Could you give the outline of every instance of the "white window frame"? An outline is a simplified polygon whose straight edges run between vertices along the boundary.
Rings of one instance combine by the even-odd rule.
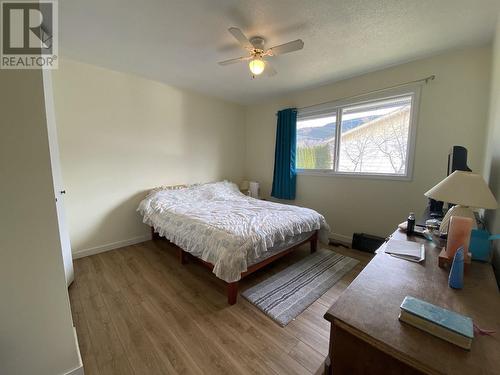
[[[369,94],[362,95],[347,99],[343,99],[302,109],[298,109],[297,121],[336,114],[336,126],[334,164],[333,169],[296,169],[297,174],[302,175],[346,177],[357,178],[367,178],[393,180],[411,181],[413,176],[413,172],[419,108],[421,84],[414,84],[401,87],[384,90]],[[349,106],[371,103],[371,102],[411,96],[411,108],[409,124],[408,145],[407,150],[405,175],[400,175],[389,173],[342,172],[338,171],[339,156],[340,150],[342,109]]]

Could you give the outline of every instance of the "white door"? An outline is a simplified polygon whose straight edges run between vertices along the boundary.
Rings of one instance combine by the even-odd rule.
[[[68,286],[73,282],[74,276],[71,247],[69,233],[66,220],[64,208],[64,196],[66,193],[63,183],[60,164],[59,151],[57,137],[57,131],[54,106],[51,71],[44,69],[43,74],[44,90],[46,111],[50,154],[53,178],[57,213],[62,251],[62,255],[67,285]]]

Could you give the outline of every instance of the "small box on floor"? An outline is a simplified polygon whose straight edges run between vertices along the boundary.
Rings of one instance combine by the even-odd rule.
[[[362,233],[353,233],[352,248],[358,250],[373,253],[385,242],[385,239],[380,237],[368,234]]]

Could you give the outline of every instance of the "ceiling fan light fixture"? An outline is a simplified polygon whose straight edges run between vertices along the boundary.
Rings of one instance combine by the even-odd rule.
[[[251,72],[255,75],[259,75],[264,71],[265,67],[265,62],[259,57],[254,57],[249,63],[249,67]]]
[[[297,51],[303,49],[305,43],[300,39],[274,46],[270,48],[265,48],[265,40],[263,37],[257,36],[248,39],[242,31],[236,27],[231,27],[228,30],[239,43],[247,53],[247,55],[218,62],[219,65],[224,66],[230,65],[236,63],[249,61],[249,68],[252,74],[252,79],[266,71],[266,75],[270,77],[277,74],[276,70],[270,65],[268,61],[264,61],[262,57],[270,58],[275,56]]]

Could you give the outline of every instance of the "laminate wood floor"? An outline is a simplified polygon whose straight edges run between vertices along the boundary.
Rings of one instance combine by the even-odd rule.
[[[325,312],[372,257],[366,253],[338,248],[331,248],[338,252],[359,259],[360,263],[291,323],[282,328],[239,295],[237,305],[229,306],[226,301],[225,285],[208,270],[196,262],[180,265],[174,249],[165,240],[151,241],[75,260],[75,280],[69,290],[73,317],[77,332],[86,375],[101,374],[278,374],[319,374],[328,351],[329,325],[323,317]],[[257,283],[309,254],[308,245],[240,281],[240,291]]]

